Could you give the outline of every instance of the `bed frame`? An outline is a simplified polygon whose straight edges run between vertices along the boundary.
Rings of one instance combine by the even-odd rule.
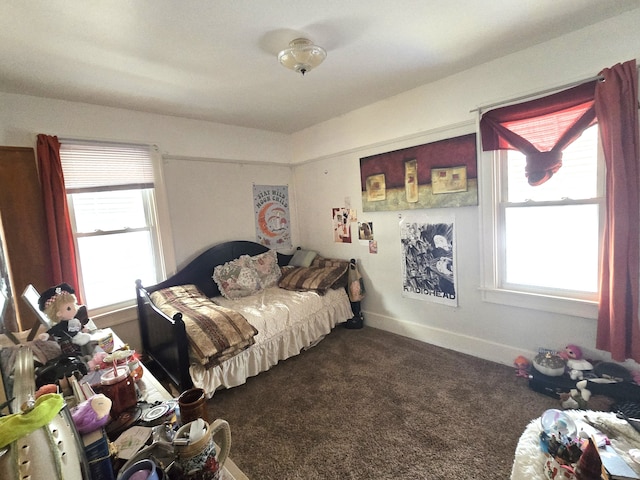
[[[168,287],[187,284],[195,284],[208,298],[220,295],[219,289],[212,278],[213,270],[217,266],[238,258],[242,255],[254,256],[268,251],[268,247],[249,241],[231,241],[210,247],[194,259],[178,272],[162,282],[152,286],[143,287],[140,280],[136,280],[136,292],[138,316],[143,352],[150,362],[150,367],[163,372],[181,392],[193,386],[189,371],[189,360],[187,336],[181,312],[171,318],[155,307],[149,297],[152,292]],[[283,266],[287,265],[292,256],[278,253],[278,265]]]

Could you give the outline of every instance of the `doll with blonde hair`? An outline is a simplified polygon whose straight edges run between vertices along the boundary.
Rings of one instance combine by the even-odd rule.
[[[51,335],[60,336],[63,332],[72,337],[76,335],[89,320],[85,306],[78,306],[74,290],[68,283],[62,283],[48,289],[42,293],[39,299],[39,308],[51,320],[52,328],[47,332]]]

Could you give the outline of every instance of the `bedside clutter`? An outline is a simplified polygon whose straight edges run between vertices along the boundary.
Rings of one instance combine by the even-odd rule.
[[[133,362],[130,369],[126,361],[121,365],[112,365],[100,370],[89,370],[86,376],[76,369],[68,375],[64,375],[53,384],[42,385],[35,395],[48,395],[58,398],[68,416],[66,424],[71,428],[66,443],[55,448],[38,447],[39,452],[51,451],[53,456],[62,455],[61,460],[75,458],[73,471],[66,469],[61,477],[43,463],[49,456],[43,454],[33,457],[34,448],[23,448],[30,443],[27,438],[14,439],[8,448],[17,450],[20,455],[0,455],[0,478],[5,478],[1,471],[11,471],[7,478],[26,478],[22,473],[49,471],[51,475],[45,477],[31,474],[31,478],[111,480],[120,479],[124,472],[123,466],[132,464],[131,460],[163,460],[156,465],[155,471],[159,480],[189,478],[179,473],[178,449],[182,448],[182,458],[198,456],[201,452],[193,453],[198,432],[207,437],[206,444],[215,437],[216,443],[226,449],[226,453],[215,459],[210,452],[206,453],[207,471],[199,471],[197,478],[246,479],[244,475],[227,456],[230,445],[230,432],[228,424],[220,419],[212,424],[196,418],[205,425],[195,431],[187,430],[190,440],[173,443],[182,424],[180,420],[178,402],[142,364]],[[35,391],[35,377],[33,365],[28,373],[23,375],[22,362],[17,363],[16,377],[29,380],[29,389],[23,388],[24,381],[16,382],[18,390],[8,393],[22,397],[25,390],[32,399]],[[189,403],[196,403],[196,413],[206,413],[206,403],[198,404],[197,399],[184,403],[185,409],[189,410]],[[24,346],[17,350],[33,364],[33,353]],[[123,346],[122,341],[110,330],[116,349]],[[13,460],[26,453],[31,452],[20,465],[14,465]],[[51,431],[42,435],[44,441],[52,435]],[[74,444],[78,450],[70,449]],[[61,463],[52,460],[51,464]],[[51,428],[44,426],[43,431]],[[21,412],[16,418],[22,418]]]

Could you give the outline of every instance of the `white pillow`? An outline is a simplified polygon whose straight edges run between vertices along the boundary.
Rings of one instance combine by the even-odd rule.
[[[290,266],[305,267],[309,267],[314,259],[317,255],[317,252],[308,250],[296,250],[296,251],[291,259],[288,264]]]

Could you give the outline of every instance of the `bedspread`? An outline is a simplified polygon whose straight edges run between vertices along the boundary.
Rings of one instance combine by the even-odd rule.
[[[207,369],[199,365],[190,365],[190,372],[194,385],[205,390],[210,398],[216,389],[223,387],[230,388],[243,384],[249,378],[269,369],[280,361],[299,354],[303,350],[316,344],[338,324],[354,316],[345,289],[329,289],[324,296],[314,292],[298,292],[272,287],[252,296],[233,300],[217,297],[213,298],[215,302],[238,311],[259,331],[255,338],[255,344],[214,368]]]
[[[205,367],[214,366],[230,358],[255,343],[254,337],[258,332],[239,312],[215,304],[202,294],[195,285],[183,285],[166,288],[152,293],[150,298],[158,308],[171,317],[180,312],[182,316],[190,345],[190,351],[192,358]]]

